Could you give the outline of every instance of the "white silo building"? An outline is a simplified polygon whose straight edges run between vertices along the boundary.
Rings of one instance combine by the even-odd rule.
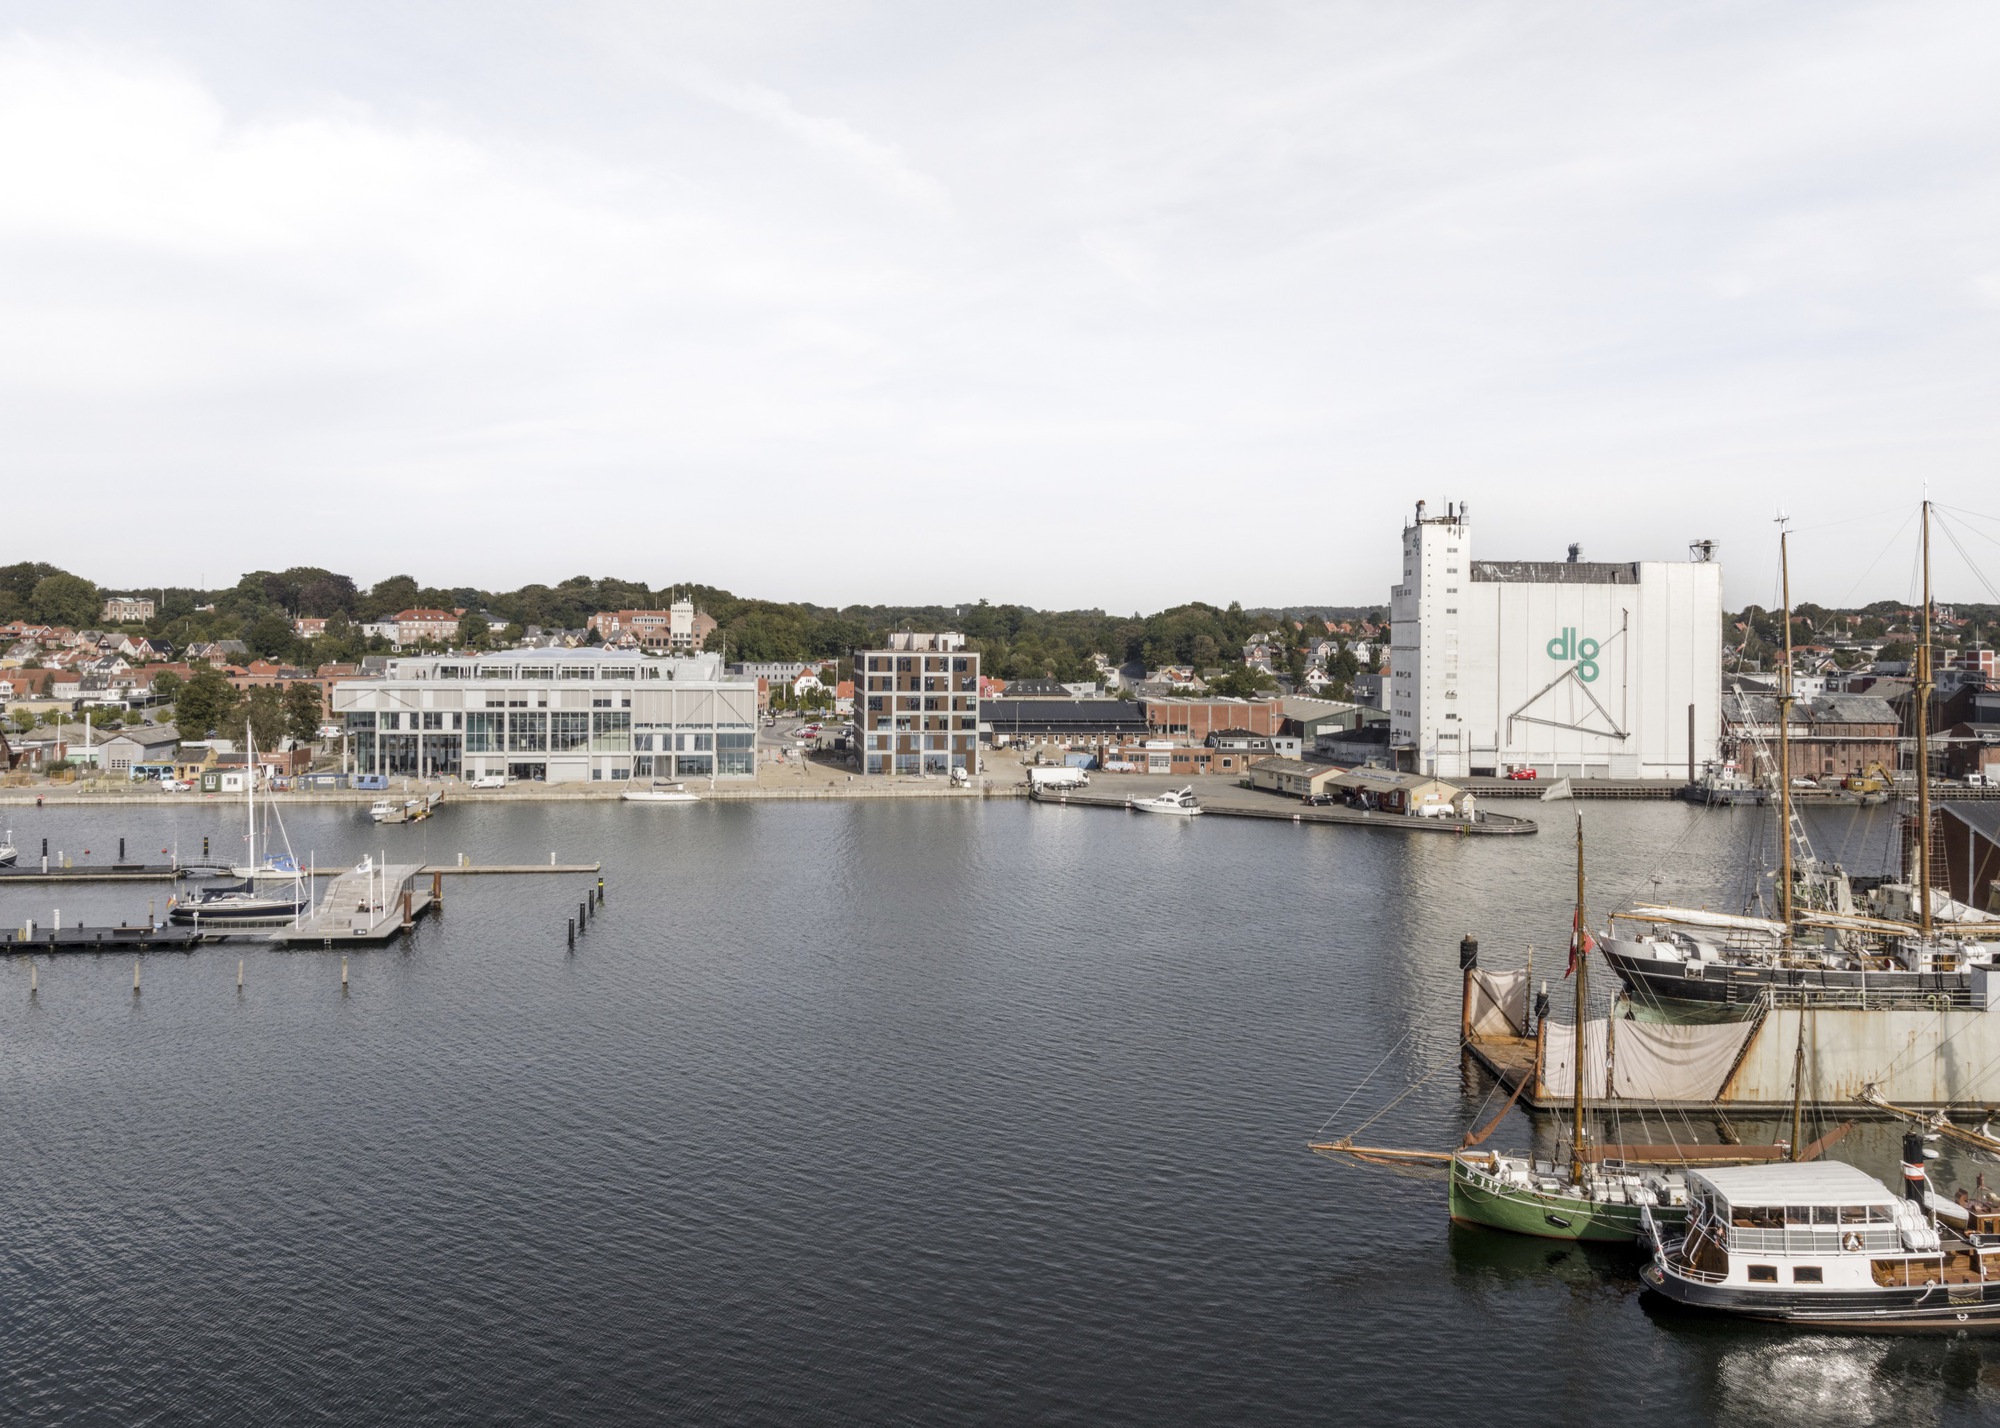
[[[1448,505],[1436,516],[1420,501],[1402,536],[1402,581],[1391,591],[1391,673],[1385,694],[1398,766],[1446,777],[1501,775],[1532,767],[1541,778],[1678,778],[1716,758],[1720,723],[1722,629],[1721,574],[1710,542],[1696,542],[1687,561],[1594,562],[1582,560],[1574,546],[1567,561],[1504,561],[1475,559],[1466,507]]]

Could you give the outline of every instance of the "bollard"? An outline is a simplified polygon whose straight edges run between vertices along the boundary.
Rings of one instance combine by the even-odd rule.
[[[237,986],[239,993],[243,990],[244,984],[244,959],[239,958]]]
[[[348,958],[343,954],[341,966],[341,987],[343,995],[347,995],[349,986]]]
[[[600,905],[604,902],[605,896],[605,879],[600,875],[597,881],[597,890],[596,892],[597,900]]]
[[[578,907],[577,924],[580,931],[587,932],[588,914],[588,902],[579,902]]]
[[[120,836],[118,846],[118,862],[122,864],[126,861],[126,839]]]
[[[133,989],[136,998],[141,992],[141,963],[135,958]]]
[[[567,920],[567,947],[573,950],[575,944],[576,930],[576,923],[574,918]]]
[[[30,986],[31,998],[36,995],[38,988],[38,969],[37,965],[31,962],[31,984]]]

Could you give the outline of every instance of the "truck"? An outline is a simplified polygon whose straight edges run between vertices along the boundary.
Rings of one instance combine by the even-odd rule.
[[[1087,787],[1089,783],[1087,774],[1083,769],[1065,766],[1029,767],[1028,772],[1031,790],[1038,791],[1073,790]]]

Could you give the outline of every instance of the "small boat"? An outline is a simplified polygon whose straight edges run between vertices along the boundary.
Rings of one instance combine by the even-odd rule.
[[[1186,817],[1196,816],[1203,813],[1191,785],[1178,790],[1164,793],[1152,798],[1127,800],[1127,808],[1136,811]]]
[[[12,841],[12,830],[9,829],[5,839],[0,841],[0,867],[7,867],[15,864],[18,857],[18,849]]]
[[[1682,800],[1713,806],[1761,806],[1767,801],[1768,791],[1753,780],[1744,777],[1732,767],[1720,766],[1712,763],[1706,766],[1700,778],[1678,790],[1676,796]]]
[[[1838,1162],[1794,1163],[1689,1172],[1689,1217],[1681,1234],[1646,1219],[1653,1257],[1640,1276],[1652,1289],[1681,1304],[1745,1318],[1847,1332],[1992,1332],[2000,1329],[2000,1205],[1963,1197],[1954,1203],[1930,1191],[1925,1134],[1913,1133],[1904,1138],[1902,1197],[1854,1166]]]
[[[655,803],[690,803],[699,801],[699,796],[686,790],[683,783],[672,781],[655,780],[648,787],[626,789],[621,794],[621,798],[627,801]]]
[[[272,927],[290,922],[311,906],[312,884],[293,856],[272,855],[259,860],[254,771],[256,767],[254,738],[246,724],[246,748],[253,776],[246,781],[246,861],[243,867],[231,870],[244,880],[233,885],[208,886],[190,897],[169,900],[169,922],[186,926]],[[284,885],[259,891],[259,879],[281,879]]]

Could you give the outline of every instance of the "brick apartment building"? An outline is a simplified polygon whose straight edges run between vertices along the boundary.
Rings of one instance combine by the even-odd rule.
[[[855,651],[855,719],[863,774],[947,774],[956,769],[977,773],[980,707],[979,655],[964,648],[964,635],[956,633],[893,634],[886,649]]]

